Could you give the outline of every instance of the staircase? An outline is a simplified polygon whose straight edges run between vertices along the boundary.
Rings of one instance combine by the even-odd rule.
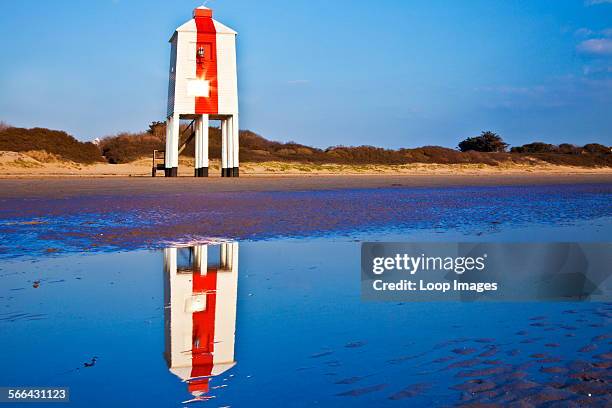
[[[165,160],[166,154],[165,150],[154,150],[152,157],[152,177],[156,177],[157,171],[165,171]],[[178,153],[179,157],[184,150],[188,144],[192,141],[195,136],[195,130],[194,126],[195,122],[195,119],[181,132],[181,136],[187,133],[190,134],[179,147]]]

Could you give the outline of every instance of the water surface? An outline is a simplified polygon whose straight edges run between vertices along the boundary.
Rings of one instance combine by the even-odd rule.
[[[72,406],[183,406],[189,402],[214,406],[426,406],[478,402],[506,403],[516,399],[536,403],[560,401],[605,406],[611,402],[611,303],[365,303],[360,300],[359,253],[361,240],[428,241],[609,241],[612,234],[612,214],[607,186],[585,190],[516,191],[489,192],[489,200],[476,198],[482,191],[471,189],[471,203],[453,196],[452,191],[406,193],[385,224],[378,215],[360,222],[347,222],[364,209],[362,200],[377,198],[374,193],[354,191],[345,196],[327,197],[326,202],[344,203],[343,214],[330,215],[343,222],[323,228],[315,220],[293,234],[288,226],[269,225],[269,233],[238,240],[233,235],[213,243],[166,244],[170,241],[186,243],[192,236],[176,235],[158,243],[139,249],[117,244],[82,254],[53,234],[49,237],[62,251],[44,253],[43,248],[51,246],[42,233],[12,225],[4,258],[0,263],[0,343],[3,351],[0,384],[15,386],[70,386]],[[56,223],[50,214],[42,218],[58,228],[76,228],[76,214],[68,213]],[[437,203],[452,202],[432,209],[430,201],[412,205],[420,193]],[[32,215],[8,216],[4,222],[32,221]],[[293,196],[281,218],[295,213],[290,207],[299,201]],[[99,218],[100,228],[110,228],[110,220]],[[29,233],[40,242],[26,243]],[[381,201],[392,199],[383,190]],[[22,248],[35,251],[25,256]],[[84,236],[89,245],[95,238]]]

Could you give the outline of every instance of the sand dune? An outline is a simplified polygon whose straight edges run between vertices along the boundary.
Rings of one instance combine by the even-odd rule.
[[[583,167],[555,165],[533,159],[531,164],[504,163],[497,166],[482,164],[442,164],[416,163],[400,165],[375,165],[315,164],[311,163],[274,161],[253,163],[242,163],[240,167],[241,176],[299,176],[328,175],[482,175],[551,174],[558,175],[581,174],[612,174],[612,167]],[[74,176],[109,177],[118,176],[151,177],[152,162],[150,158],[145,158],[126,164],[117,164],[99,163],[88,165],[59,159],[57,156],[43,152],[29,152],[23,153],[0,151],[0,178],[28,177]],[[193,158],[181,158],[179,165],[179,176],[193,176]],[[219,177],[219,160],[211,160],[209,169],[211,177]],[[158,176],[163,176],[163,172],[158,172]]]

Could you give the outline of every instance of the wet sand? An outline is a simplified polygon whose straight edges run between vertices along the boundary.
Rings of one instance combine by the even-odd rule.
[[[0,234],[4,239],[0,244],[0,257],[64,252],[103,251],[113,248],[133,249],[162,247],[174,243],[202,242],[221,237],[246,240],[285,237],[305,237],[332,234],[350,235],[362,231],[436,231],[440,233],[456,231],[477,237],[513,225],[541,224],[564,225],[569,222],[594,220],[593,235],[607,229],[612,193],[612,183],[593,178],[563,179],[567,184],[559,184],[559,179],[503,179],[503,183],[519,184],[499,186],[501,180],[483,178],[426,178],[321,177],[311,178],[293,178],[197,179],[189,178],[167,179],[139,179],[5,180],[0,183]],[[471,183],[479,186],[460,186]]]
[[[254,176],[235,178],[205,178],[183,177],[176,178],[128,177],[98,178],[94,177],[60,178],[56,177],[26,178],[12,178],[0,179],[0,198],[60,198],[73,196],[124,195],[132,196],[153,194],[157,195],[187,193],[258,191],[296,191],[404,187],[488,186],[519,185],[543,185],[601,183],[612,183],[612,173],[601,173],[573,174],[543,173],[428,175],[387,175],[331,176],[327,175],[311,176]]]

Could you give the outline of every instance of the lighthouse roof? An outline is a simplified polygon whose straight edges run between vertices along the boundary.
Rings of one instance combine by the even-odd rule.
[[[177,28],[173,34],[170,40],[171,42],[176,32],[197,32],[197,26],[196,28],[195,18],[193,18],[186,22]],[[213,22],[216,33],[221,34],[230,34],[237,35],[237,32],[229,27],[221,23],[216,20],[211,18]],[[198,6],[194,11],[194,15],[202,14],[208,17],[212,16],[212,10],[204,6]]]

